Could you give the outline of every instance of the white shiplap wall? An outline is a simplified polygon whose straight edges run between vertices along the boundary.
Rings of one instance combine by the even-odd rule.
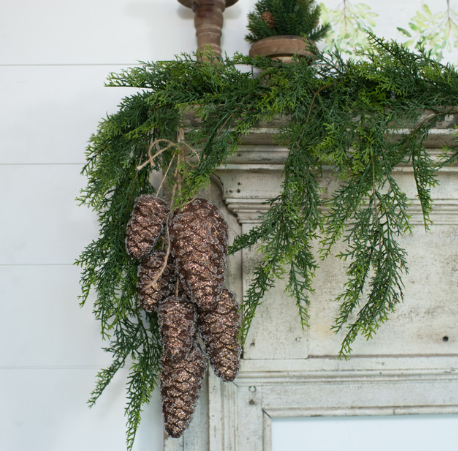
[[[195,49],[193,14],[174,0],[2,0],[0,7],[0,201],[1,209],[0,294],[0,451],[44,450],[49,451],[103,450],[120,451],[125,449],[125,372],[115,380],[93,409],[87,409],[86,401],[94,385],[96,371],[110,363],[110,358],[102,352],[98,325],[93,318],[90,304],[81,310],[78,305],[79,269],[72,264],[81,251],[97,234],[97,223],[91,211],[77,206],[75,198],[86,181],[80,174],[84,159],[84,149],[100,118],[115,111],[119,101],[130,90],[103,88],[107,74],[141,61],[170,59],[176,54]],[[157,392],[146,410],[135,446],[136,451],[161,451],[163,438],[159,398]],[[243,1],[226,12],[223,45],[226,52],[247,51],[248,45],[243,40],[246,14],[253,1]]]
[[[100,118],[115,111],[119,101],[130,90],[103,88],[107,73],[135,64],[139,61],[170,59],[176,54],[195,49],[193,14],[173,0],[1,0],[0,5],[0,232],[0,399],[0,451],[76,451],[125,450],[125,372],[117,378],[91,411],[85,403],[93,386],[96,372],[111,361],[100,349],[103,344],[89,305],[83,309],[78,307],[79,269],[72,264],[81,251],[97,234],[96,218],[89,210],[77,207],[74,200],[85,181],[79,174],[84,162],[84,149]],[[246,15],[256,0],[241,0],[225,12],[222,46],[228,54],[248,52],[248,45],[244,40]],[[162,447],[162,420],[157,392],[147,409],[136,442],[135,451],[160,451]],[[394,24],[405,25],[398,17],[407,3],[416,11],[421,0],[410,0],[400,5],[391,0],[390,18],[380,12],[379,34],[398,38]],[[379,2],[366,0],[374,8]]]

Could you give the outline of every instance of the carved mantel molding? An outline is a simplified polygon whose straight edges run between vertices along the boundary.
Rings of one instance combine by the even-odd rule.
[[[249,134],[243,137],[236,153],[228,159],[227,164],[215,172],[215,176],[219,179],[222,188],[223,198],[229,209],[238,219],[241,224],[253,224],[258,222],[259,214],[267,211],[269,207],[266,202],[275,197],[280,191],[282,180],[282,173],[288,154],[288,149],[274,144],[274,138],[287,123],[289,118],[285,117],[273,120],[267,123],[262,123],[257,127],[251,130]],[[437,158],[441,152],[442,145],[456,146],[456,131],[455,127],[458,123],[458,114],[451,114],[437,124],[436,128],[432,129],[424,143],[433,158]],[[452,191],[448,197],[436,197],[434,204],[433,216],[436,224],[458,224],[458,200]],[[412,221],[413,225],[423,223],[421,208],[412,186],[406,190],[410,194]],[[398,179],[405,180],[404,185],[413,179],[413,169],[411,165],[397,167],[394,172]],[[332,189],[332,168],[324,166],[323,171],[323,184]],[[458,175],[458,164],[441,170],[444,177]],[[408,133],[409,129],[397,129],[394,135],[394,139]],[[429,113],[425,112],[419,122]]]

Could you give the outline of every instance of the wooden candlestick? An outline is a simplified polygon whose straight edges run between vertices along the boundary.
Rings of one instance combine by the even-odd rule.
[[[210,50],[216,55],[221,55],[221,40],[223,21],[223,13],[226,7],[234,5],[238,0],[177,0],[185,6],[192,8],[195,14],[195,24],[197,40],[197,47],[198,51]],[[204,60],[208,59],[203,57]]]

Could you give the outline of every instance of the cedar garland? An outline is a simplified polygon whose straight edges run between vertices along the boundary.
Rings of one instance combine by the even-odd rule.
[[[89,181],[78,200],[97,212],[101,235],[88,245],[76,263],[81,266],[82,305],[95,291],[94,313],[100,324],[103,337],[110,341],[105,349],[113,355],[113,364],[100,372],[90,401],[93,405],[120,368],[132,357],[127,388],[127,445],[131,449],[140,420],[142,407],[159,383],[162,347],[157,314],[142,310],[137,299],[138,262],[130,257],[125,249],[126,229],[135,201],[141,195],[155,195],[156,189],[150,183],[151,171],[162,169],[175,195],[172,209],[182,207],[195,198],[198,190],[208,185],[211,174],[234,152],[241,137],[260,122],[278,115],[289,115],[292,121],[279,133],[278,141],[291,149],[285,165],[282,191],[271,203],[259,226],[237,239],[229,249],[229,254],[259,244],[263,256],[243,301],[242,343],[263,296],[281,274],[287,280],[287,292],[298,306],[301,324],[308,323],[307,306],[313,299],[312,277],[318,265],[310,243],[321,235],[319,258],[326,258],[339,240],[344,239],[347,248],[338,257],[349,261],[348,280],[339,297],[340,309],[334,325],[336,330],[348,330],[339,355],[346,357],[356,336],[372,337],[403,297],[402,278],[407,269],[407,257],[397,238],[410,230],[406,196],[390,174],[396,164],[411,163],[426,226],[432,225],[429,216],[432,206],[430,189],[437,184],[436,170],[458,160],[457,149],[446,149],[439,162],[433,161],[422,144],[430,129],[450,112],[458,97],[458,74],[455,68],[437,63],[425,52],[414,53],[393,42],[389,43],[370,35],[371,46],[360,61],[344,60],[338,55],[317,55],[313,66],[302,60],[290,65],[264,59],[253,59],[239,55],[212,64],[185,55],[174,61],[146,64],[110,76],[109,85],[137,87],[144,90],[124,99],[118,112],[102,120],[87,149],[87,163],[82,171]],[[199,158],[185,145],[167,147],[167,141],[156,142],[161,153],[149,156],[147,151],[155,140],[176,141],[185,109],[193,110],[195,119],[186,132],[186,143],[199,151]],[[317,175],[323,165],[333,166],[340,186],[328,199],[321,199]],[[416,123],[427,108],[433,115],[396,142],[390,130]],[[261,69],[259,77],[238,71],[238,63]],[[147,158],[150,163],[139,170]]]

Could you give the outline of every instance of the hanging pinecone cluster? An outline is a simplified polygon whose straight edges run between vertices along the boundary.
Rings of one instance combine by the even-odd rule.
[[[240,329],[240,319],[237,302],[234,294],[223,286],[228,244],[228,226],[218,209],[205,199],[195,199],[181,209],[171,212],[166,202],[150,195],[143,195],[137,199],[127,227],[126,248],[129,255],[140,260],[138,276],[138,291],[140,306],[148,312],[157,311],[163,345],[161,383],[162,405],[166,431],[172,437],[179,437],[189,425],[200,393],[208,359],[216,375],[224,381],[233,381],[238,373],[241,348],[237,337]],[[166,250],[154,249],[163,230],[167,230]],[[204,352],[199,343],[199,334],[205,347]]]

